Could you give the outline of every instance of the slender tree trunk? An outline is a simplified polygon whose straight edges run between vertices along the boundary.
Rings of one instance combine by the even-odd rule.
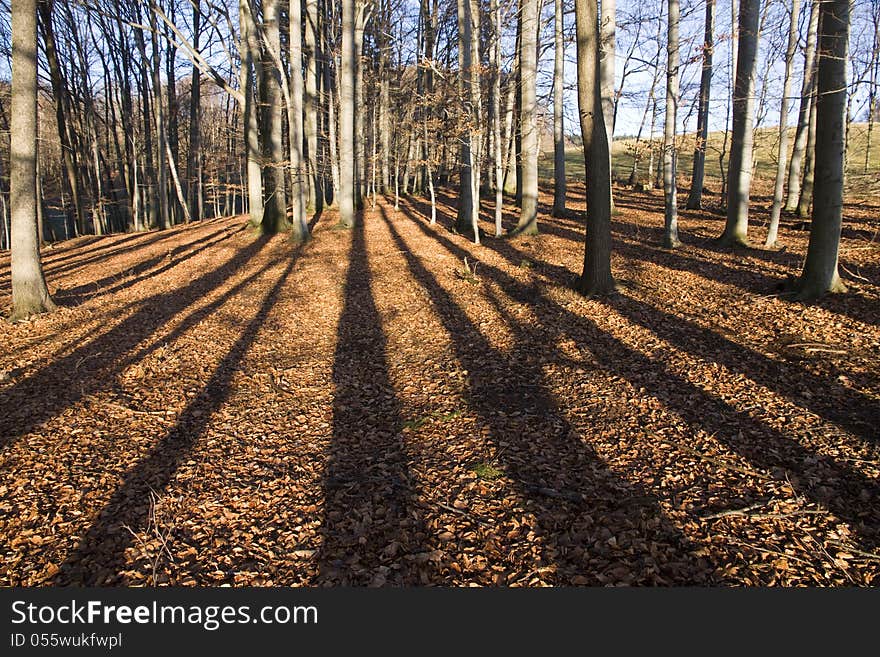
[[[738,49],[733,105],[733,129],[728,177],[727,220],[724,232],[720,238],[720,243],[728,245],[747,245],[749,201],[752,169],[754,108],[755,66],[758,45],[759,11],[760,0],[742,0],[740,7]]]
[[[564,80],[564,23],[563,0],[554,0],[554,76],[553,81],[554,153],[554,191],[553,216],[560,217],[566,214],[566,194],[564,116],[564,96],[563,92]]]
[[[850,11],[850,0],[824,0],[820,7],[816,115],[816,147],[815,178],[813,193],[813,214],[808,249],[803,271],[796,285],[796,296],[801,299],[815,298],[827,292],[846,291],[838,273],[838,257],[842,222],[845,111],[847,90],[846,78]]]
[[[807,218],[809,215],[813,192],[816,151],[817,114],[816,109],[817,97],[815,92],[812,97],[809,113],[806,148],[804,157],[803,178],[802,176],[800,195],[797,206],[797,215],[801,218]]]
[[[702,193],[704,185],[705,162],[708,133],[709,107],[712,75],[714,42],[715,0],[706,0],[705,32],[702,56],[702,66],[697,123],[697,143],[693,157],[693,165],[690,191],[686,205],[687,209],[702,209]]]
[[[776,244],[782,207],[788,150],[788,131],[787,120],[792,68],[798,41],[798,19],[800,7],[800,0],[792,0],[789,34],[785,59],[785,66],[779,124],[777,160],[777,167],[770,221],[764,247],[771,248]]]
[[[12,77],[10,143],[11,265],[12,309],[10,319],[14,321],[42,312],[53,310],[55,306],[48,292],[41,265],[37,224],[37,91],[37,13],[36,0],[16,0],[11,9],[12,47]]]
[[[502,217],[503,211],[503,163],[501,123],[501,14],[498,0],[490,0],[490,10],[492,17],[492,59],[491,63],[493,74],[492,115],[491,120],[493,131],[495,194],[495,236],[500,237],[503,233]],[[556,0],[559,4],[562,0]]]
[[[470,35],[471,62],[470,91],[472,136],[471,141],[471,156],[472,160],[471,173],[472,194],[471,217],[471,227],[475,237],[475,242],[479,244],[479,222],[483,152],[483,118],[482,109],[481,76],[480,38],[481,34],[480,17],[481,5],[480,0],[467,0],[469,7],[469,17],[471,22]]]
[[[470,0],[457,0],[458,22],[458,55],[460,75],[458,81],[459,100],[462,106],[462,120],[460,128],[459,159],[459,201],[456,225],[457,232],[464,233],[472,227],[474,203],[473,192],[472,147],[473,129],[470,123],[472,116],[469,106],[469,97],[471,85],[472,64],[471,59],[471,39]]]
[[[283,141],[282,82],[283,72],[279,69],[280,62],[276,63],[269,57],[263,57],[263,80],[266,106],[265,110],[264,155],[267,161],[264,172],[266,184],[264,200],[264,213],[261,227],[264,232],[270,234],[287,231],[290,227],[287,217],[287,199],[284,166],[286,160]],[[281,53],[280,22],[280,11],[279,0],[263,0],[263,30],[266,49],[276,53]]]
[[[787,198],[785,207],[785,211],[794,212],[797,208],[801,193],[801,178],[803,163],[809,135],[810,113],[815,87],[815,62],[820,0],[811,0],[811,9],[804,58],[804,69],[799,112],[793,148],[788,170]]]
[[[679,0],[668,0],[667,78],[664,136],[663,178],[664,186],[665,215],[663,245],[667,248],[674,248],[680,245],[678,234],[677,184],[676,175],[677,162],[675,141],[678,99],[679,93],[679,27],[680,15]]]
[[[616,289],[611,270],[611,185],[608,153],[609,147],[604,121],[601,93],[599,63],[600,41],[597,0],[575,0],[577,43],[577,68],[579,113],[584,145],[584,153],[587,187],[586,232],[584,266],[578,285],[580,291],[588,296],[609,294]]]
[[[339,111],[340,116],[339,125],[339,208],[341,225],[351,228],[355,223],[355,82],[357,63],[355,59],[355,0],[342,0],[342,21]]]
[[[317,0],[305,0],[306,13],[305,22],[305,37],[304,50],[306,58],[304,107],[304,125],[308,182],[308,208],[319,213],[323,207],[323,185],[318,170],[318,113],[319,101],[318,92],[320,75],[319,70],[319,62],[323,53],[319,51],[318,24],[319,17]]]
[[[291,238],[296,242],[301,242],[308,238],[308,227],[306,219],[305,198],[306,175],[303,158],[303,93],[304,89],[302,43],[302,6],[300,0],[290,0],[289,19],[289,58],[290,76],[288,107],[290,155],[291,163],[291,191],[292,215]]]
[[[159,228],[164,229],[170,226],[169,192],[167,174],[167,129],[162,89],[158,27],[155,13],[151,10],[149,14],[150,18],[152,55],[152,75],[154,99],[153,104],[156,131],[157,151],[157,175],[159,214]]]
[[[201,161],[201,70],[195,63],[192,68],[191,81],[191,91],[189,137],[186,178],[188,191],[187,197],[190,217],[197,222],[203,218],[203,199]],[[197,52],[200,46],[201,28],[201,0],[192,0],[193,20],[193,47]]]
[[[248,207],[252,225],[257,226],[262,224],[264,212],[262,189],[262,151],[260,147],[258,115],[259,111],[257,102],[255,74],[259,55],[255,22],[250,0],[240,0],[239,13],[241,29],[240,43],[241,61],[241,85],[245,100],[242,113],[247,164]]]
[[[613,146],[613,141],[615,114],[615,68],[616,46],[616,0],[600,0],[600,80],[603,116],[607,135],[609,166],[613,178],[613,168],[611,164],[611,153]],[[612,213],[614,211],[613,188],[610,189]]]
[[[67,182],[71,195],[71,202],[76,226],[83,226],[85,222],[82,204],[80,185],[73,158],[73,147],[70,137],[68,119],[66,115],[67,99],[67,90],[60,64],[58,60],[52,21],[52,11],[54,4],[54,0],[41,0],[38,6],[51,82],[56,112],[56,118],[63,164]]]
[[[521,111],[522,159],[522,197],[520,218],[515,233],[529,235],[538,233],[538,145],[536,90],[537,58],[537,41],[539,25],[539,0],[520,0],[521,40],[520,39]]]

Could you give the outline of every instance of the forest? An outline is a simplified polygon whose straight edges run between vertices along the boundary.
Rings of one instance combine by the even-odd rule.
[[[871,586],[880,582],[880,149],[880,0],[0,0],[0,313],[0,514],[0,586],[324,587]]]

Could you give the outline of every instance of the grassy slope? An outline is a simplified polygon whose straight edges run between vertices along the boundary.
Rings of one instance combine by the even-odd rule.
[[[867,124],[852,124],[849,145],[847,192],[848,196],[868,199],[877,196],[880,191],[880,126],[875,125],[872,135],[868,175],[865,174],[865,156],[867,144]],[[757,194],[771,194],[776,168],[776,155],[778,139],[776,128],[767,128],[758,130],[756,137],[755,159],[756,163],[755,190]],[[718,192],[721,186],[721,171],[719,161],[724,139],[724,132],[710,133],[708,144],[705,186],[713,191]],[[690,183],[694,145],[694,134],[679,136],[679,161],[678,166],[679,184],[687,188]],[[616,139],[613,145],[613,169],[623,179],[628,178],[632,165],[631,146],[635,139]],[[566,169],[568,179],[583,179],[584,173],[583,157],[579,148],[570,148],[566,155]],[[541,159],[541,176],[550,179],[553,172],[552,152],[546,152]],[[644,176],[647,169],[647,153],[640,164],[640,173]],[[730,143],[729,134],[724,166],[726,174]],[[790,128],[790,149],[794,138],[794,128]]]

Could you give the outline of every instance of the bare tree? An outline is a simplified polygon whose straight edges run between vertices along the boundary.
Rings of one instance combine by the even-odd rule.
[[[733,104],[733,123],[731,153],[728,173],[727,222],[719,242],[728,245],[748,245],[748,216],[751,179],[752,174],[755,71],[755,64],[757,56],[759,24],[759,0],[743,0],[740,5],[738,47]]]
[[[355,81],[357,62],[355,58],[355,0],[342,0],[342,24],[339,93],[339,201],[340,224],[346,227],[353,227],[355,222],[355,178],[354,174],[355,164]]]
[[[820,5],[816,115],[816,156],[813,195],[813,212],[808,249],[802,273],[795,287],[796,297],[802,299],[815,298],[827,292],[843,292],[845,288],[838,274],[838,259],[842,220],[845,149],[845,113],[847,91],[846,76],[850,13],[850,0],[823,0]]]
[[[566,211],[565,143],[564,126],[564,96],[563,92],[564,80],[564,23],[563,0],[554,0],[554,62],[553,95],[554,157],[554,199],[552,212],[553,216],[564,216]]]
[[[693,165],[690,190],[686,206],[687,209],[700,209],[702,205],[702,195],[704,184],[706,150],[708,137],[709,107],[711,89],[714,43],[715,0],[706,0],[705,27],[704,41],[702,52],[702,67],[697,118],[696,137],[697,141],[693,157]]]
[[[616,289],[611,270],[611,186],[608,151],[609,145],[604,122],[599,66],[600,52],[600,38],[598,8],[598,0],[575,0],[577,43],[577,69],[579,114],[584,147],[584,155],[587,185],[586,229],[584,267],[578,285],[579,291],[588,296],[609,294]]]
[[[778,141],[777,167],[770,221],[764,247],[771,248],[776,244],[782,207],[788,150],[788,129],[787,122],[789,97],[791,86],[791,76],[798,39],[798,18],[800,7],[800,0],[792,0],[788,40],[785,58],[785,66],[779,124]]]
[[[56,306],[49,295],[41,265],[37,224],[37,141],[37,13],[36,0],[17,0],[11,6],[12,50],[12,77],[10,141],[11,274],[12,296],[11,320],[19,320],[35,314],[53,310]]]
[[[815,80],[815,61],[819,11],[820,0],[811,0],[811,7],[807,38],[804,55],[803,77],[798,120],[788,174],[787,197],[785,209],[790,212],[796,210],[800,199],[802,170],[808,138],[811,108],[814,94]]]
[[[665,210],[663,246],[667,248],[674,248],[680,245],[678,234],[677,183],[677,157],[675,141],[679,84],[679,31],[680,13],[679,0],[668,0],[667,80],[664,137],[663,175]]]
[[[520,90],[522,157],[522,196],[520,218],[515,231],[518,234],[534,235],[538,232],[537,212],[538,208],[538,145],[536,90],[537,62],[537,41],[539,25],[539,10],[540,0],[520,0],[521,37],[520,42],[520,64],[521,86]]]

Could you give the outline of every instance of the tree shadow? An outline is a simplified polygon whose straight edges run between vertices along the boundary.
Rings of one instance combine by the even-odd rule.
[[[61,289],[53,295],[53,300],[64,306],[75,306],[96,296],[107,295],[129,288],[146,279],[160,274],[239,233],[248,228],[246,223],[234,229],[221,229],[200,238],[177,246],[168,252],[159,254],[141,262],[132,267],[104,277],[99,280],[67,289]]]
[[[181,413],[174,426],[149,453],[131,468],[85,534],[78,548],[67,556],[53,582],[57,585],[84,585],[89,586],[118,584],[125,561],[125,552],[133,542],[135,533],[150,523],[150,494],[160,495],[171,482],[177,469],[206,430],[213,415],[229,397],[231,380],[256,339],[267,317],[272,310],[285,283],[297,262],[297,251],[264,298],[256,314],[249,322],[240,336],[215,369],[209,381]]]
[[[541,325],[553,336],[566,335],[580,344],[589,345],[601,362],[628,380],[637,389],[643,387],[669,410],[709,435],[756,466],[769,472],[777,479],[792,477],[803,487],[796,491],[848,522],[865,549],[877,547],[880,533],[880,509],[864,501],[880,497],[880,486],[878,482],[835,458],[814,452],[744,411],[739,410],[669,369],[661,362],[632,349],[600,328],[589,318],[571,312],[550,299],[536,288],[527,286],[500,270],[485,263],[480,270],[512,298],[529,302]],[[779,364],[716,335],[708,336],[700,328],[627,297],[605,302],[631,320],[656,332],[673,344],[710,362],[717,362],[756,377],[757,382],[772,389]],[[872,441],[877,438],[864,423],[878,418],[877,404],[863,395],[839,386],[829,392],[829,398],[809,401],[811,410],[828,414],[858,436]],[[412,223],[458,258],[471,254],[411,215]],[[816,391],[828,390],[829,381],[798,370],[788,369],[786,376],[799,377]],[[498,244],[499,252],[519,253],[507,243]],[[638,316],[642,312],[650,321]]]
[[[57,258],[50,259],[46,258],[43,262],[44,273],[48,279],[83,268],[88,265],[100,263],[108,259],[145,248],[179,236],[179,231],[174,230],[151,233],[140,233],[129,236],[121,240],[114,240],[109,244],[82,252],[79,250],[105,238],[98,238],[83,245],[78,245],[74,248],[74,252]],[[0,278],[0,289],[9,286],[9,273],[7,269]],[[196,238],[190,244],[202,239]],[[119,246],[124,243],[128,245]]]
[[[610,469],[590,444],[590,435],[581,435],[569,421],[550,390],[541,363],[530,344],[543,339],[534,328],[507,316],[506,320],[515,335],[515,345],[506,353],[495,349],[437,279],[412,252],[381,205],[380,212],[412,276],[428,294],[436,314],[450,338],[455,356],[466,372],[466,403],[488,430],[487,437],[515,494],[535,517],[535,549],[539,554],[537,568],[546,568],[555,573],[547,578],[559,584],[583,583],[598,584],[627,582],[643,584],[712,583],[716,564],[691,553],[695,548],[659,507],[656,498],[641,485],[625,480]],[[416,222],[427,234],[445,245],[448,241]],[[456,247],[449,250],[460,258],[469,253]],[[597,432],[611,429],[599,422],[592,429]]]
[[[635,324],[640,325],[680,348],[700,358],[719,363],[732,370],[742,372],[757,383],[788,398],[794,403],[840,426],[866,441],[880,442],[880,435],[876,426],[880,415],[880,404],[868,396],[839,383],[835,376],[821,376],[811,373],[799,364],[773,359],[700,326],[630,297],[620,295],[617,300],[628,299],[630,303],[617,309]],[[618,240],[615,244],[615,251],[637,262],[652,262],[668,268],[695,273],[726,283],[731,282],[723,266],[686,257],[679,252],[635,246]],[[539,260],[535,268],[552,283],[564,287],[571,287],[576,275],[566,268]],[[510,241],[496,241],[485,244],[512,264],[520,263],[524,255]],[[824,390],[826,394],[798,395],[800,390]],[[558,231],[558,227],[550,227],[547,232]],[[761,289],[749,289],[758,295]],[[750,274],[756,280],[761,274]]]
[[[259,237],[226,261],[182,288],[156,294],[141,301],[137,310],[108,331],[6,388],[0,394],[0,449],[4,448],[91,393],[108,387],[113,376],[135,360],[129,352],[180,313],[226,282],[267,244],[269,237]]]
[[[661,247],[662,228],[638,226],[634,231],[633,226],[612,220],[612,227],[616,236],[613,252],[632,260],[654,263],[665,268],[696,274],[706,279],[735,287],[756,295],[780,294],[783,290],[786,279],[745,267],[735,267],[705,259],[690,257],[680,250],[669,250]],[[812,305],[866,324],[880,325],[880,310],[876,299],[857,293],[830,294],[812,302],[789,301],[802,306]],[[792,253],[753,248],[743,251],[751,257],[771,262],[796,273],[800,256]],[[713,238],[701,238],[682,230],[680,234],[682,244],[691,249],[708,251],[728,256],[732,252],[717,245]],[[579,244],[583,242],[584,234],[561,225],[555,220],[545,220],[542,224],[542,232]],[[855,279],[847,275],[845,263],[841,273],[845,279]],[[642,234],[647,234],[649,244],[642,243]]]
[[[359,220],[353,229],[344,293],[344,303],[338,326],[332,378],[336,388],[333,400],[333,435],[323,482],[324,506],[316,583],[323,586],[346,585],[418,584],[423,581],[415,556],[427,550],[423,544],[426,533],[416,502],[417,496],[409,466],[411,458],[404,443],[400,403],[390,380],[386,354],[387,342],[371,288],[372,276],[368,257],[363,221]]]

